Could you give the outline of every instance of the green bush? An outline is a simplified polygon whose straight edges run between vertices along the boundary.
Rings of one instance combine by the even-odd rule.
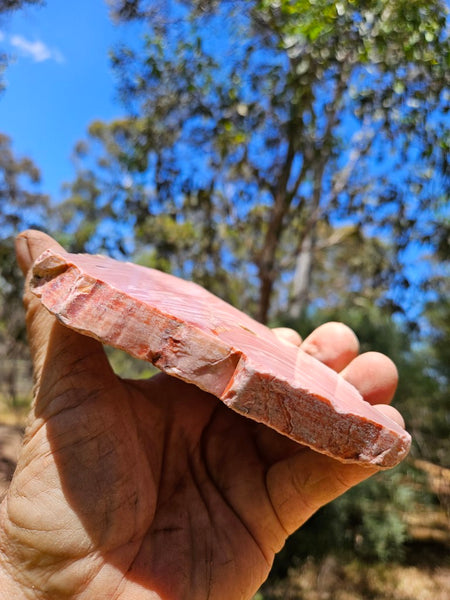
[[[271,574],[272,580],[285,577],[289,568],[309,557],[320,558],[333,553],[343,559],[357,557],[368,561],[386,562],[393,560],[400,561],[403,556],[404,545],[407,539],[407,526],[404,516],[411,508],[415,500],[416,493],[411,484],[405,482],[405,474],[409,466],[401,466],[391,471],[380,473],[352,489],[344,495],[318,511],[301,529],[289,538],[285,546],[276,558]]]

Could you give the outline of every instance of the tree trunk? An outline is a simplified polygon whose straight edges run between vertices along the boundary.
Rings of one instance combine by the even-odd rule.
[[[347,69],[343,67],[336,83],[334,98],[329,108],[329,114],[322,142],[318,148],[303,149],[303,163],[294,186],[290,190],[288,185],[296,152],[294,138],[290,137],[284,164],[274,194],[274,204],[263,247],[258,261],[260,285],[260,293],[259,308],[257,317],[263,324],[267,322],[274,283],[278,274],[276,267],[275,255],[283,229],[283,223],[295,195],[305,174],[312,168],[314,181],[314,185],[310,217],[307,223],[305,241],[310,236],[311,250],[305,249],[306,254],[298,259],[303,263],[308,256],[310,263],[306,270],[310,273],[312,265],[312,251],[315,225],[319,217],[323,178],[325,167],[330,156],[330,150],[325,153],[325,148],[332,148],[333,130],[338,118],[338,110],[346,85],[348,74]],[[295,128],[293,128],[290,135],[294,135]]]
[[[259,301],[257,319],[262,323],[267,323],[273,288],[276,276],[275,261],[275,256],[279,241],[283,228],[283,221],[289,206],[284,195],[281,194],[276,197],[273,209],[258,264],[260,286]]]
[[[263,245],[257,262],[260,285],[259,303],[257,316],[256,318],[262,323],[267,323],[274,283],[277,277],[276,260],[276,251],[278,247],[282,233],[285,218],[293,198],[293,193],[288,193],[288,184],[295,155],[294,145],[291,138],[288,145],[285,160],[276,186],[273,190],[274,203],[272,209]]]
[[[313,259],[313,255],[316,243],[315,226],[305,233],[296,259],[296,263],[292,286],[291,300],[289,308],[289,316],[295,320],[299,319],[308,305],[312,271]]]
[[[326,161],[323,159],[316,164],[314,171],[313,184],[313,190],[309,217],[306,222],[303,236],[301,240],[299,249],[296,260],[296,264],[292,286],[292,303],[289,310],[289,315],[293,318],[299,318],[306,307],[310,297],[309,294],[313,264],[313,256],[316,243],[316,227],[321,215],[320,203],[322,195],[323,179]]]

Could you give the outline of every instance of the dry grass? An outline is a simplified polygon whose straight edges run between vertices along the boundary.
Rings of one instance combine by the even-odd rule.
[[[346,564],[339,562],[337,558],[330,556],[320,561],[309,560],[290,571],[286,579],[275,584],[264,586],[253,600],[450,600],[450,564],[434,566],[430,565],[388,565],[380,564],[368,565],[356,560]]]

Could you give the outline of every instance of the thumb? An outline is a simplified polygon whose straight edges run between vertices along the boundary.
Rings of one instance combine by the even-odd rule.
[[[287,459],[279,462],[272,466],[267,475],[266,485],[275,511],[288,536],[295,531],[321,507],[376,473],[379,469],[375,467],[362,466],[358,464],[344,464],[330,457],[315,452],[308,448],[304,448]]]
[[[30,349],[34,367],[35,383],[39,380],[50,340],[55,332],[59,327],[54,317],[43,307],[38,299],[31,293],[29,284],[31,276],[31,268],[36,258],[44,251],[50,248],[62,250],[61,246],[51,237],[41,232],[33,230],[28,230],[18,235],[16,239],[16,256],[18,264],[25,276],[24,303],[26,311],[26,322]]]
[[[34,261],[41,253],[50,248],[62,251],[64,250],[58,242],[45,233],[35,230],[28,230],[19,234],[16,239],[16,255],[18,263],[24,275],[28,275],[27,274]]]
[[[59,243],[49,236],[41,232],[33,230],[29,230],[20,234],[16,239],[16,251],[17,261],[26,278],[24,296],[24,302],[26,310],[26,319],[28,338],[33,364],[35,387],[35,397],[39,396],[43,385],[47,388],[55,385],[56,380],[60,381],[69,376],[73,379],[75,372],[74,366],[78,365],[76,372],[85,375],[87,370],[92,370],[98,377],[99,371],[112,373],[101,344],[95,340],[81,335],[60,324],[55,317],[48,312],[30,290],[29,282],[31,277],[31,268],[36,258],[47,249],[64,250]]]

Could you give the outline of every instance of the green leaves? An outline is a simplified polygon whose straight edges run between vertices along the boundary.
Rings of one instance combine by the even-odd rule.
[[[244,303],[259,307],[257,314],[263,320],[287,307],[296,289],[309,290],[309,301],[340,303],[366,296],[389,307],[409,311],[414,289],[425,283],[422,274],[404,271],[408,249],[421,241],[433,247],[433,213],[448,188],[448,151],[449,125],[445,99],[449,81],[449,45],[446,6],[438,0],[361,0],[256,0],[241,2],[186,2],[172,0],[166,4],[115,1],[115,9],[124,19],[141,18],[146,32],[142,42],[117,49],[112,55],[127,116],[111,123],[95,123],[90,130],[91,151],[80,162],[79,185],[72,198],[79,220],[82,211],[75,195],[81,193],[92,228],[91,243],[107,243],[106,236],[98,234],[103,218],[116,223],[126,215],[126,227],[115,227],[110,245],[134,236],[136,250],[160,255],[165,267],[187,272],[214,287],[214,268],[229,288],[232,276],[224,276],[225,266],[233,268],[237,287],[239,277],[252,280]],[[331,241],[340,235],[342,225],[361,232],[359,241],[335,244]],[[310,264],[308,278],[299,286],[299,265],[305,265],[307,245]]]
[[[2,209],[0,213],[0,230],[4,237],[18,233],[20,229],[33,226],[38,227],[44,227],[47,222],[47,215],[49,207],[49,198],[38,191],[37,185],[40,180],[40,171],[28,157],[17,157],[13,152],[11,140],[8,136],[0,134],[0,205]]]
[[[20,361],[28,358],[25,331],[25,319],[21,294],[24,279],[15,259],[14,246],[14,238],[21,230],[31,227],[45,229],[50,225],[51,217],[49,198],[39,191],[40,171],[28,157],[19,157],[14,153],[11,140],[8,136],[0,134],[0,349],[3,367],[2,374],[4,381],[2,392],[14,406],[23,392],[23,383],[20,378],[24,371],[18,367]]]

